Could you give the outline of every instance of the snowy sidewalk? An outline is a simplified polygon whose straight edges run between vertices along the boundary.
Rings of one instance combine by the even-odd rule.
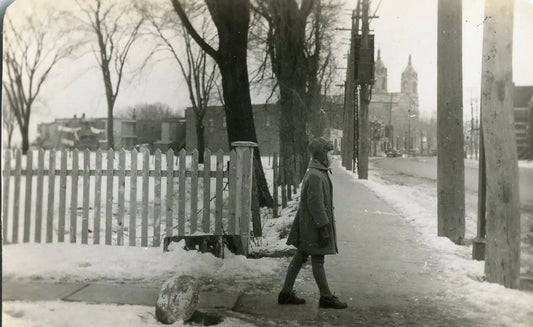
[[[293,319],[304,325],[330,324],[346,326],[483,326],[500,325],[490,320],[490,315],[483,316],[463,301],[452,301],[448,295],[450,286],[440,275],[442,263],[437,260],[431,249],[420,241],[420,237],[412,226],[388,204],[378,197],[343,168],[335,166],[331,176],[334,187],[334,202],[338,237],[339,255],[326,257],[325,267],[330,287],[340,299],[348,302],[349,307],[345,310],[328,310],[318,309],[318,291],[311,273],[310,264],[305,265],[295,285],[297,293],[307,300],[307,304],[300,306],[289,306]],[[285,308],[276,304],[276,293],[269,296],[259,295],[247,295],[240,300],[235,310],[245,313],[276,319],[285,319]]]

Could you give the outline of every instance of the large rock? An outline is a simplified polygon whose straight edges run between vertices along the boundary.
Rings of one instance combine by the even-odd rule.
[[[162,286],[159,296],[156,303],[156,318],[161,322],[167,324],[171,324],[179,320],[187,321],[193,314],[197,307],[199,299],[199,285],[198,280],[191,276],[183,275],[168,279]]]

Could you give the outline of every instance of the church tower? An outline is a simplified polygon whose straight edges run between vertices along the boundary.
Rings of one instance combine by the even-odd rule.
[[[381,56],[380,49],[378,49],[378,55],[377,60],[375,63],[375,80],[373,86],[373,91],[376,92],[381,92],[386,93],[387,91],[387,69],[381,59]]]
[[[408,64],[402,74],[401,79],[401,93],[407,94],[413,99],[418,99],[418,82],[417,73],[414,69],[412,65],[411,59],[411,55],[409,55]]]

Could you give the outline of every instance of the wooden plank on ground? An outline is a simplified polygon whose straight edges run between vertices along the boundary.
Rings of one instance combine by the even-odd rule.
[[[223,160],[223,154],[220,150],[217,154],[216,169],[216,186],[215,209],[215,235],[223,235],[223,223],[222,219],[223,199],[223,171],[224,167]]]
[[[237,235],[239,230],[236,223],[236,204],[237,182],[236,174],[237,170],[237,158],[235,150],[230,151],[229,181],[229,186],[228,209],[228,213],[229,217],[228,222],[228,235]]]
[[[155,157],[155,166],[154,189],[154,206],[153,229],[153,247],[159,247],[160,243],[161,223],[161,153],[160,149],[156,149],[154,157]]]
[[[186,201],[185,197],[186,193],[186,152],[183,148],[180,152],[179,161],[179,185],[178,208],[178,235],[185,235],[185,219],[186,221],[185,213],[185,209]]]
[[[146,148],[142,150],[143,161],[142,182],[142,203],[141,220],[142,218],[141,225],[141,247],[148,247],[148,206],[149,184],[149,152]]]
[[[131,150],[131,164],[130,169],[131,173],[130,182],[130,189],[129,224],[129,237],[128,246],[136,246],[136,228],[137,206],[137,161],[138,153],[136,149]]]
[[[65,227],[66,207],[66,191],[67,185],[66,181],[67,177],[66,173],[67,165],[67,153],[64,147],[61,151],[60,173],[59,186],[59,197],[58,220],[58,242],[64,242]]]
[[[90,177],[89,173],[90,169],[90,151],[86,148],[83,153],[83,161],[84,159],[83,168],[83,200],[82,223],[82,241],[81,239],[82,244],[88,244],[88,233],[89,211],[89,204],[90,194],[89,196],[90,188]]]
[[[76,243],[77,235],[77,215],[78,181],[78,165],[79,157],[78,150],[74,149],[72,152],[72,159],[71,182],[71,196],[70,219],[70,243]]]
[[[56,150],[52,149],[49,154],[48,182],[48,203],[47,208],[46,231],[46,242],[50,244],[53,240],[53,224],[54,220],[55,184],[55,177],[56,155]]]
[[[7,240],[8,231],[9,223],[8,225],[9,218],[8,220],[9,206],[9,194],[11,168],[11,151],[7,149],[4,153],[4,171],[3,185],[2,208],[2,230],[3,244],[6,244]]]
[[[95,192],[94,207],[94,211],[93,244],[100,244],[100,239],[101,217],[101,194],[102,182],[101,184],[102,178],[102,153],[101,149],[96,150],[95,169]]]
[[[32,149],[27,151],[26,158],[26,163],[25,186],[25,206],[24,221],[23,242],[26,243],[30,241],[30,234],[31,216],[32,192],[33,194],[32,185],[32,171],[33,159],[32,161],[33,153]]]
[[[114,178],[113,174],[114,162],[114,152],[112,148],[107,151],[107,158],[106,187],[106,206],[105,229],[105,245],[111,245],[112,241],[112,223],[113,201],[113,190]]]
[[[126,154],[123,148],[119,151],[118,184],[118,199],[117,222],[117,245],[124,245],[124,219],[125,207],[124,209],[125,201],[125,158]]]
[[[173,232],[173,210],[174,188],[174,183],[173,179],[174,173],[174,151],[171,149],[169,149],[166,154],[166,161],[167,165],[166,170],[166,199],[165,203],[166,209],[165,233],[167,237],[172,236]]]
[[[191,187],[190,204],[190,226],[191,230],[190,233],[193,234],[197,232],[198,226],[198,217],[197,213],[198,207],[198,152],[195,148],[192,153],[191,172],[191,178],[190,183]]]
[[[202,225],[202,229],[204,233],[210,233],[210,200],[211,196],[210,191],[211,179],[210,175],[211,165],[211,152],[209,149],[205,149],[204,154],[204,161],[203,184],[203,212]]]
[[[37,178],[36,195],[35,193],[36,198],[35,219],[35,232],[34,230],[35,235],[34,239],[36,243],[41,243],[42,227],[43,205],[43,181],[44,159],[44,150],[39,148],[38,153],[38,161],[37,165],[38,173]]]

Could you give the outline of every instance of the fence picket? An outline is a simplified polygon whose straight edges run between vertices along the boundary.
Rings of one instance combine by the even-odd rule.
[[[173,232],[173,214],[174,184],[173,180],[174,172],[174,151],[171,149],[169,149],[166,154],[167,167],[166,182],[167,182],[166,187],[167,187],[166,194],[166,208],[165,213],[166,211],[165,232],[166,236],[172,236]]]
[[[237,172],[237,160],[236,151],[234,149],[230,152],[229,175],[229,187],[230,189],[228,201],[228,217],[229,215],[228,224],[228,233],[231,235],[238,234],[238,227],[236,224],[236,206],[237,200],[235,194],[236,194],[237,184],[236,178]]]
[[[14,206],[13,211],[13,219],[12,242],[14,243],[18,243],[19,221],[19,216],[20,194],[20,190],[21,168],[21,152],[19,148],[15,152],[15,157],[16,161],[15,172]]]
[[[36,243],[41,243],[42,225],[43,193],[43,181],[44,159],[44,150],[39,148],[38,153],[38,173],[37,177],[36,198],[35,221],[35,237],[34,239]]]
[[[83,200],[82,223],[82,232],[81,239],[82,237],[81,244],[88,244],[88,233],[89,211],[89,202],[90,194],[89,196],[90,188],[90,174],[89,176],[90,168],[90,151],[86,148],[83,153]]]
[[[278,158],[277,153],[274,153],[273,160],[273,215],[274,219],[279,217],[278,206],[278,200],[279,202],[278,195],[278,173],[279,169],[278,164]]]
[[[79,154],[77,149],[72,150],[72,159],[71,182],[71,197],[70,220],[70,243],[76,243],[77,235],[77,209],[78,187],[78,166]]]
[[[125,208],[124,209],[125,200],[125,150],[122,148],[119,152],[118,190],[118,201],[117,224],[117,245],[124,245],[124,216]]]
[[[137,206],[137,161],[138,153],[135,148],[131,152],[131,165],[130,169],[131,173],[130,182],[130,205],[129,228],[129,239],[128,246],[136,246],[136,228]]]
[[[141,247],[147,247],[148,243],[148,205],[149,183],[149,152],[146,148],[142,150],[143,154],[143,161],[142,184],[142,209],[141,216],[142,214],[141,231]]]
[[[154,223],[153,230],[153,247],[159,247],[160,243],[161,216],[161,153],[160,149],[156,149],[154,157],[155,157],[155,165],[154,188],[154,215],[153,219]]]
[[[6,244],[7,240],[7,235],[8,235],[7,231],[9,226],[8,222],[9,204],[9,193],[10,195],[9,189],[10,185],[11,165],[11,151],[7,149],[4,153],[4,176],[3,183],[4,181],[3,190],[3,196],[2,205],[3,209],[2,222],[2,231],[3,243]]]
[[[65,149],[62,149],[61,152],[60,172],[59,189],[59,197],[58,220],[58,242],[64,242],[65,227],[66,205],[66,179],[67,157],[67,153]]]
[[[185,212],[186,178],[186,152],[183,148],[180,152],[179,163],[179,187],[178,210],[178,235],[185,235]]]
[[[114,163],[114,151],[110,148],[107,152],[107,161],[106,184],[107,182],[106,189],[106,210],[105,233],[105,245],[111,245],[112,241],[112,217],[113,195],[113,185],[114,179],[113,175]]]
[[[204,181],[203,186],[203,212],[202,225],[202,229],[204,233],[209,233],[210,229],[210,196],[211,198],[210,191],[211,179],[210,175],[211,165],[211,153],[209,149],[205,149],[204,154],[204,170],[203,177]]]
[[[53,239],[53,228],[54,215],[54,211],[55,179],[55,171],[56,159],[55,161],[56,151],[52,149],[49,153],[48,182],[48,202],[47,209],[46,232],[46,242],[51,243]]]
[[[25,183],[26,181],[25,188],[25,206],[24,221],[23,242],[25,243],[29,242],[30,238],[31,213],[31,209],[32,187],[32,168],[33,162],[32,158],[33,150],[28,150],[26,157],[26,168]]]
[[[192,153],[191,172],[191,178],[190,183],[191,187],[190,204],[190,222],[191,234],[195,234],[198,228],[197,219],[198,202],[197,204],[198,196],[198,152],[195,148]]]
[[[100,244],[100,239],[101,217],[101,196],[102,164],[102,150],[98,148],[96,152],[95,165],[96,165],[95,170],[95,188],[94,211],[94,217],[93,244]]]
[[[216,186],[215,209],[215,235],[220,235],[224,234],[223,231],[222,213],[223,199],[223,167],[224,169],[223,160],[223,155],[222,151],[217,152],[216,173]]]

